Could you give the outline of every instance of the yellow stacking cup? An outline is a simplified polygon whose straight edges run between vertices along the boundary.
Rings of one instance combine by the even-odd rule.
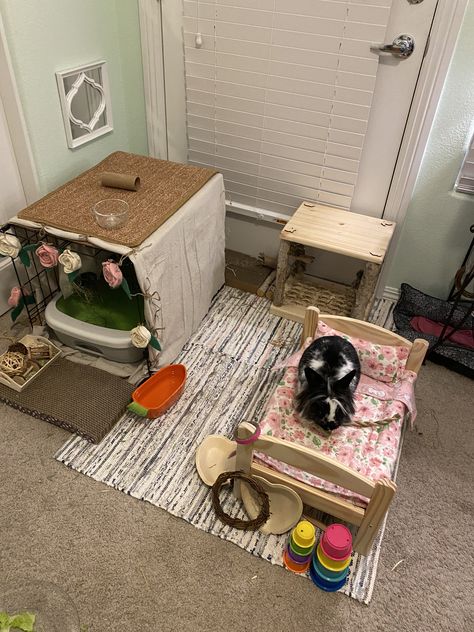
[[[303,520],[298,523],[292,532],[292,537],[295,544],[302,549],[309,549],[314,546],[315,542],[315,528],[309,521]]]
[[[338,561],[328,558],[322,551],[319,543],[316,552],[317,558],[322,565],[329,570],[334,571],[341,571],[348,567],[351,561],[351,556],[344,560]]]

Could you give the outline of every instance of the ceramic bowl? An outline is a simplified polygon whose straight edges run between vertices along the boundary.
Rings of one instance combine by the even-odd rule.
[[[260,527],[260,531],[265,534],[282,534],[288,531],[300,520],[303,509],[303,504],[299,495],[290,488],[283,485],[273,484],[258,476],[252,477],[258,481],[269,496],[270,508],[270,517],[266,523]],[[241,493],[243,504],[250,519],[256,518],[260,511],[260,506],[254,494],[248,486],[242,483],[241,488]]]
[[[219,475],[225,472],[233,472],[236,468],[235,461],[237,444],[234,442],[220,435],[210,435],[201,443],[196,452],[196,468],[201,479],[207,486],[212,486],[217,479]]]

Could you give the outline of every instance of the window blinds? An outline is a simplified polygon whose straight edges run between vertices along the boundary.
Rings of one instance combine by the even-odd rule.
[[[474,194],[474,135],[472,139],[456,183],[457,191],[465,193]]]
[[[378,55],[370,51],[370,44],[384,40],[392,0],[184,0],[184,34],[189,161],[193,164],[217,167],[223,174],[228,200],[233,203],[290,215],[304,198],[349,209],[355,187],[376,79]]]

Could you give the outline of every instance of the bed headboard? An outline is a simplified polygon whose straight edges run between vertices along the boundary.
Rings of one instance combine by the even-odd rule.
[[[417,338],[412,342],[393,332],[376,325],[363,321],[347,317],[325,314],[320,314],[318,308],[311,306],[306,309],[302,335],[302,343],[309,337],[313,337],[315,333],[320,319],[329,326],[336,330],[351,336],[360,338],[378,344],[407,347],[410,351],[406,364],[406,368],[416,373],[420,370],[428,348],[428,341]]]

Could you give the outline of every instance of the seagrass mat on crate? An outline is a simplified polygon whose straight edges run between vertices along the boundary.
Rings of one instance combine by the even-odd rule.
[[[135,387],[123,379],[96,368],[77,364],[60,357],[42,373],[22,392],[17,392],[0,383],[0,401],[26,414],[61,427],[73,433],[80,435],[90,442],[98,444],[120,418],[131,398],[131,394]]]
[[[101,162],[79,176],[55,190],[20,212],[18,217],[45,225],[131,247],[138,246],[170,217],[202,187],[217,171],[210,169],[181,164],[123,152],[114,152]],[[128,220],[124,226],[112,230],[105,229],[96,224],[92,209],[97,202],[113,198],[119,198],[127,202],[129,206]],[[140,178],[141,185],[137,192],[101,186],[101,175],[104,171],[122,174],[134,174]]]

